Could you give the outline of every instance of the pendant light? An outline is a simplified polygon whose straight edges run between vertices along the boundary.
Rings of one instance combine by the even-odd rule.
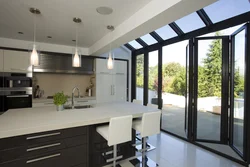
[[[110,30],[110,42],[111,40],[110,44],[109,45],[109,50],[110,50],[108,54],[107,66],[108,70],[109,68],[110,70],[114,68],[114,54],[112,54],[111,48],[111,44],[112,40],[111,39],[111,33],[114,29],[114,26],[109,25],[108,27],[107,25],[107,29]]]
[[[34,66],[38,66],[39,64],[39,60],[38,47],[36,43],[36,15],[41,14],[40,10],[35,8],[30,8],[30,11],[33,15],[34,13],[34,40],[33,47],[31,53],[30,60],[30,64]]]
[[[73,20],[76,24],[76,46],[73,52],[72,59],[72,67],[81,67],[81,53],[79,48],[78,47],[78,26],[81,22],[81,19],[79,18],[74,18]]]

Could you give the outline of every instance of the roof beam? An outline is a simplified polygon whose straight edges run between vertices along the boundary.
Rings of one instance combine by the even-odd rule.
[[[164,40],[154,31],[150,33],[149,33],[153,38],[159,42],[162,42]]]
[[[127,43],[123,45],[125,46],[125,47],[132,51],[136,50],[133,46],[128,43]]]
[[[201,9],[197,11],[197,13],[206,26],[209,26],[213,24],[213,23],[207,14],[204,9]]]
[[[146,42],[145,42],[140,38],[136,38],[138,39],[135,39],[138,43],[144,47],[147,47],[148,46]]]
[[[170,23],[169,25],[178,35],[179,36],[183,35],[184,33],[180,28],[175,22]]]

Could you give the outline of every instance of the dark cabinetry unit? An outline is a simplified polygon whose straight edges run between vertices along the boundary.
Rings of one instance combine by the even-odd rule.
[[[52,167],[56,166],[65,167],[71,167],[76,166],[82,164],[82,166],[88,166],[88,127],[78,127],[74,128],[52,131],[39,133],[8,138],[0,139],[0,166],[3,167]]]
[[[103,158],[102,153],[112,150],[112,147],[108,147],[107,141],[100,136],[96,131],[96,125],[92,125],[90,126],[78,127],[51,131],[32,134],[0,139],[0,167],[56,167],[54,166],[63,167],[98,167],[106,165],[105,159]],[[129,142],[119,145],[118,146],[119,153],[123,155],[123,159],[126,159],[135,156],[135,152],[131,145],[134,141]],[[133,130],[133,140],[135,137],[135,133]]]

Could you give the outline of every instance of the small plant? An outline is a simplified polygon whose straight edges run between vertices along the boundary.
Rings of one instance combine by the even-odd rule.
[[[55,105],[59,106],[65,104],[67,101],[68,97],[66,95],[65,96],[63,92],[60,93],[59,91],[58,93],[54,94],[53,98],[54,102]]]

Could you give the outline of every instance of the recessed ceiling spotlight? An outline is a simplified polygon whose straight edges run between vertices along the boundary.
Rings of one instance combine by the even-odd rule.
[[[105,6],[101,7],[98,7],[96,10],[99,14],[104,15],[108,15],[112,13],[113,13],[113,9],[109,7],[103,7]]]
[[[76,42],[76,40],[71,40],[74,42]]]
[[[47,36],[47,38],[52,38],[52,36]]]
[[[18,34],[25,34],[22,32],[18,32]]]

